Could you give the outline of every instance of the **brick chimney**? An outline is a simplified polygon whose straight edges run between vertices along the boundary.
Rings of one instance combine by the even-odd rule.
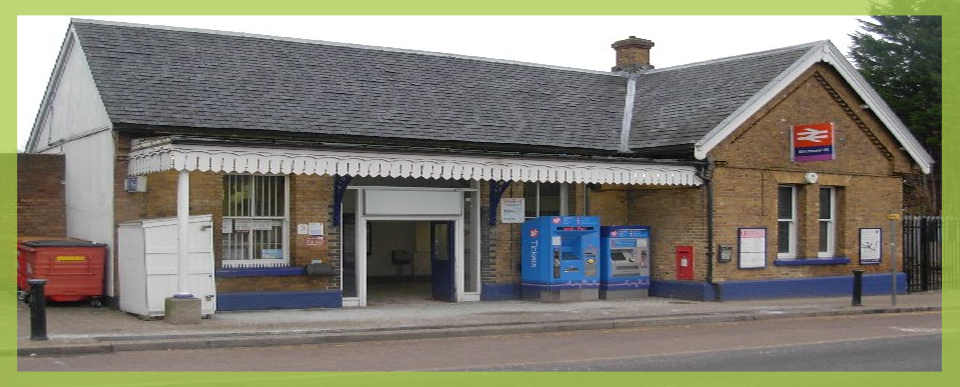
[[[654,68],[650,63],[650,49],[654,46],[654,42],[645,39],[637,38],[631,35],[629,38],[615,42],[611,46],[616,52],[616,66],[611,69],[615,72],[623,71],[631,73]]]

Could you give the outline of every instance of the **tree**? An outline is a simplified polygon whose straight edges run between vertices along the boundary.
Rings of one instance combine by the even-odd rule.
[[[861,73],[866,78],[936,161],[932,176],[924,176],[907,180],[905,199],[908,211],[925,214],[940,214],[942,163],[942,17],[938,15],[921,15],[935,13],[938,1],[922,0],[892,0],[888,6],[874,5],[872,11],[877,16],[872,16],[873,21],[860,20],[862,31],[852,35],[851,57]]]

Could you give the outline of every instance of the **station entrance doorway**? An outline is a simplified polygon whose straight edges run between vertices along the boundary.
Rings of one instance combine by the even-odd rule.
[[[368,222],[369,239],[377,242],[368,244],[366,284],[368,305],[375,305],[385,303],[401,303],[420,302],[429,300],[455,302],[453,262],[454,255],[454,221],[410,221],[376,220]]]
[[[362,306],[401,303],[438,301],[455,302],[479,300],[478,218],[477,191],[468,189],[358,187],[348,191],[343,200],[342,237],[342,285],[344,306]]]

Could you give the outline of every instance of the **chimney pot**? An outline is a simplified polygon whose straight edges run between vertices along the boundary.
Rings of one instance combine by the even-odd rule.
[[[618,71],[635,72],[654,68],[650,63],[650,49],[654,46],[654,42],[649,40],[630,36],[629,38],[614,42],[611,46],[616,52],[616,66],[612,68],[612,71]]]

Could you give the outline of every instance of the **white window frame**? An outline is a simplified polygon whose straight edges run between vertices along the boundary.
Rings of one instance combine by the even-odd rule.
[[[797,256],[797,223],[798,219],[797,204],[797,187],[790,185],[779,185],[777,193],[777,230],[778,234],[777,239],[777,249],[778,253],[777,257],[780,259],[795,259]],[[780,189],[789,188],[791,191],[791,218],[780,218]],[[779,244],[780,238],[780,224],[784,222],[788,222],[788,247],[787,252],[779,252],[780,248]]]
[[[541,207],[540,204],[540,192],[541,184],[559,184],[560,192],[560,209],[559,207],[560,216],[564,216],[568,215],[569,183],[551,183],[529,182],[535,184],[536,189],[535,200],[535,205],[536,213],[534,217],[529,217],[525,215],[525,219],[532,219],[540,216]]]
[[[284,196],[283,217],[269,216],[227,216],[225,215],[221,218],[225,221],[229,220],[234,222],[238,219],[263,220],[279,220],[282,222],[281,229],[281,240],[282,258],[278,259],[252,259],[234,260],[228,259],[224,255],[220,265],[225,268],[264,267],[284,267],[289,266],[290,255],[290,246],[289,242],[290,238],[289,224],[290,210],[290,180],[286,175],[248,174],[228,174],[223,177],[234,176],[252,176],[255,186],[260,177],[283,177]],[[252,240],[248,244],[250,250],[251,258],[253,255],[253,245]],[[222,241],[220,247],[222,255],[224,247]],[[257,191],[254,187],[253,194]],[[251,197],[251,201],[256,200]]]
[[[835,187],[821,187],[818,191],[818,200],[821,207],[825,204],[820,199],[823,190],[829,190],[829,218],[824,218],[820,217],[822,208],[818,208],[818,258],[824,258],[833,257],[835,254],[836,238],[836,215],[837,203],[836,198],[837,191]],[[821,229],[826,226],[826,250],[820,250]]]

